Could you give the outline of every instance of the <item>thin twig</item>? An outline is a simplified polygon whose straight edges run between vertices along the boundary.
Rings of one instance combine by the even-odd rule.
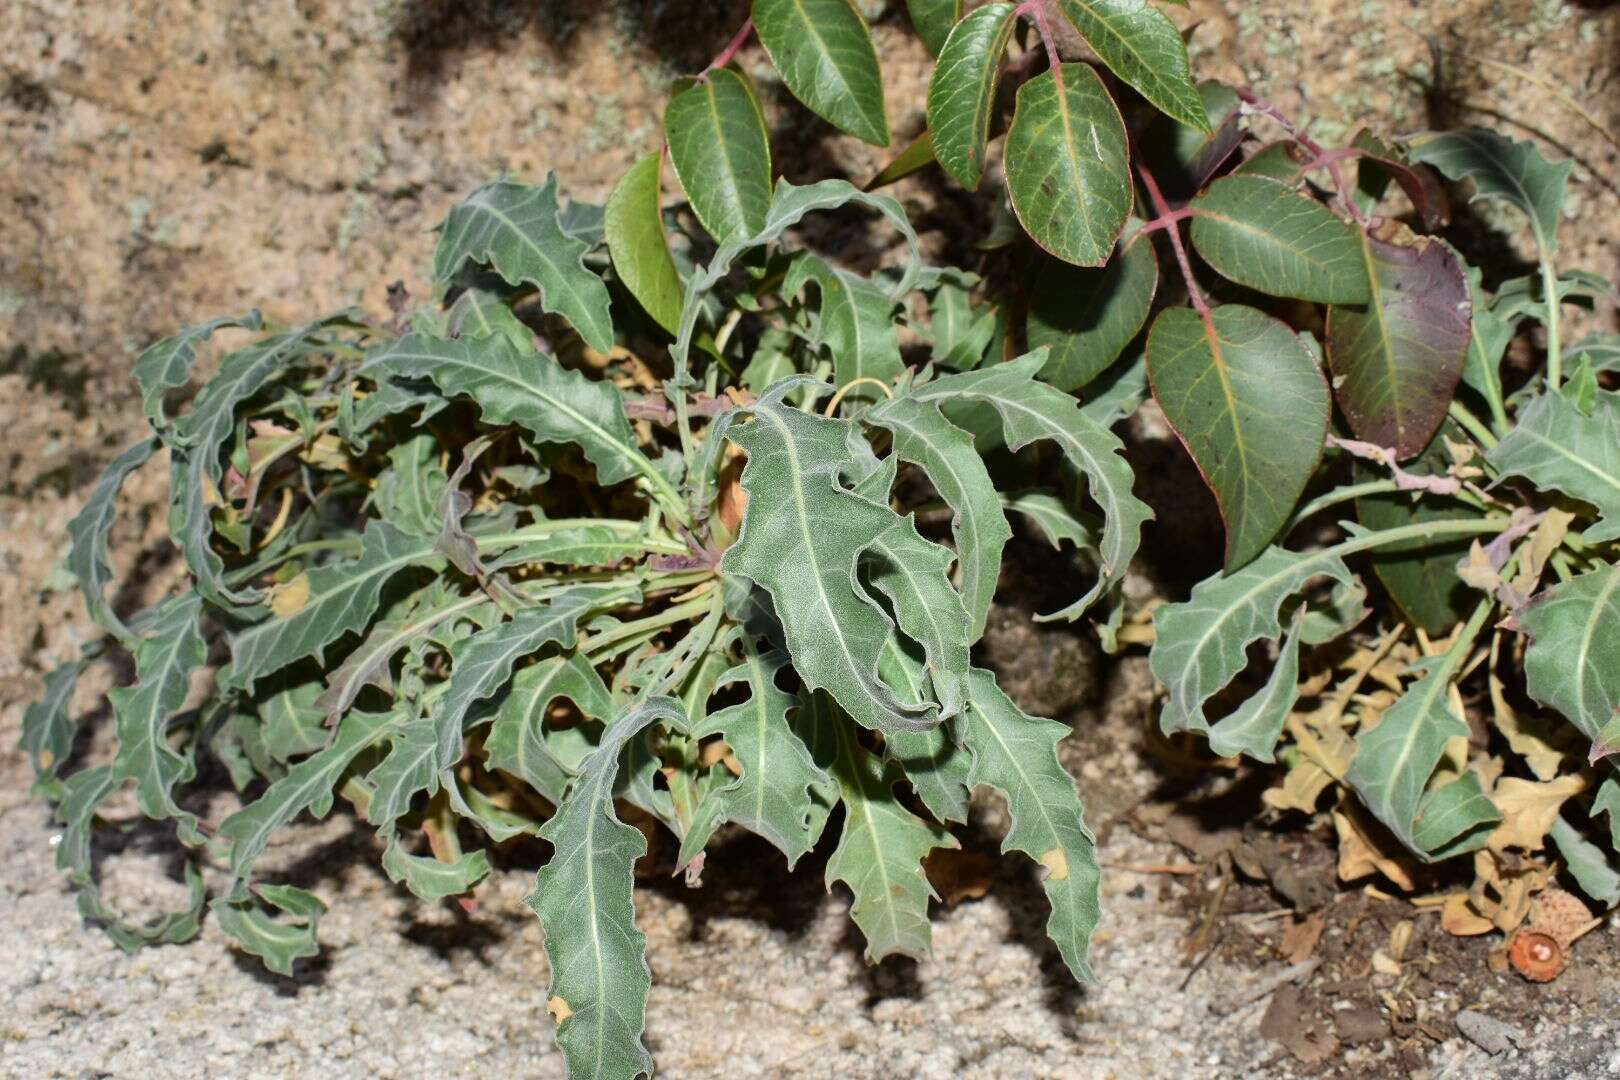
[[[1250,1004],[1268,996],[1286,984],[1304,979],[1314,972],[1322,963],[1322,957],[1314,957],[1291,966],[1264,979],[1260,983],[1246,991],[1231,997],[1219,999],[1211,1003],[1210,1010],[1218,1015],[1228,1015]]]

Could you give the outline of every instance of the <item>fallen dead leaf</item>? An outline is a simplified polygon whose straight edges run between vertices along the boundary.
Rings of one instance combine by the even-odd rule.
[[[1338,875],[1343,882],[1356,881],[1375,872],[1379,873],[1403,891],[1411,891],[1415,885],[1409,866],[1409,856],[1390,847],[1384,847],[1358,819],[1361,811],[1352,809],[1348,812],[1335,810],[1333,816],[1339,842]]]
[[[1503,814],[1503,821],[1491,835],[1487,846],[1495,852],[1514,847],[1529,851],[1538,851],[1543,848],[1547,834],[1565,801],[1586,788],[1586,781],[1581,775],[1571,775],[1548,781],[1534,781],[1512,777],[1500,779],[1492,793],[1492,799]]]
[[[1284,929],[1278,948],[1280,956],[1291,964],[1301,963],[1312,956],[1326,927],[1326,917],[1324,912],[1317,912],[1303,919],[1291,919]]]

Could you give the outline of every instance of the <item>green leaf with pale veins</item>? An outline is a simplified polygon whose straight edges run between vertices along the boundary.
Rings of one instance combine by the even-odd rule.
[[[1083,389],[1118,360],[1146,322],[1159,281],[1158,261],[1149,237],[1139,234],[1125,238],[1116,256],[1101,268],[1077,267],[1053,260],[1040,262],[1033,273],[1025,336],[1031,349],[1050,347],[1049,358],[1039,374],[1042,380],[1066,392]]]
[[[669,248],[660,205],[662,155],[655,151],[642,158],[624,174],[610,196],[605,213],[606,241],[615,271],[627,289],[652,319],[673,335],[678,329],[684,287]]]
[[[238,882],[247,880],[253,864],[268,846],[273,834],[307,810],[316,818],[324,818],[332,807],[334,792],[356,756],[385,737],[400,724],[400,713],[369,713],[354,709],[344,716],[331,739],[330,745],[293,766],[286,775],[272,783],[259,797],[227,818],[219,827],[219,835],[230,841],[230,868]]]
[[[740,483],[749,496],[739,536],[720,563],[723,572],[750,580],[770,594],[796,669],[807,688],[828,690],[862,725],[882,731],[925,728],[940,721],[936,705],[903,704],[877,676],[878,659],[893,626],[882,610],[860,589],[855,576],[859,555],[900,519],[891,509],[845,489],[839,475],[855,463],[849,452],[853,423],[803,413],[781,399],[798,384],[785,380],[753,406],[751,423],[731,425],[726,435],[749,455]]]
[[[154,429],[163,430],[170,422],[163,409],[163,396],[167,391],[185,385],[195,362],[197,345],[210,339],[216,330],[226,327],[237,327],[258,332],[262,327],[262,315],[256,309],[244,317],[220,317],[201,324],[186,327],[179,332],[148,347],[136,360],[133,372],[142,395],[144,413]]]
[[[908,516],[893,524],[876,539],[860,560],[873,586],[887,598],[900,632],[923,648],[933,699],[939,703],[942,720],[957,715],[963,703],[969,669],[970,617],[948,575],[955,558],[950,550],[923,538],[917,531],[914,518]]]
[[[939,495],[952,509],[952,531],[961,572],[961,596],[972,622],[971,642],[981,637],[999,577],[1003,549],[1011,534],[993,482],[973,442],[972,437],[946,419],[936,405],[924,404],[904,395],[870,410],[863,419],[893,433],[896,455],[922,469]]]
[[[1020,850],[1043,867],[1042,886],[1052,907],[1046,929],[1074,977],[1085,982],[1096,981],[1088,960],[1089,946],[1100,916],[1100,868],[1097,861],[1095,839],[1083,821],[1082,808],[1074,780],[1058,761],[1057,743],[1070,732],[1067,725],[1024,714],[998,686],[992,673],[976,668],[969,680],[970,706],[962,718],[963,741],[972,756],[971,784],[992,786],[1006,797],[1010,823],[1001,851]]]
[[[1142,524],[1153,517],[1151,511],[1131,491],[1134,475],[1122,456],[1124,446],[1114,434],[1084,413],[1073,398],[1034,378],[1046,361],[1045,351],[1036,351],[1016,360],[973,371],[947,376],[912,390],[910,398],[949,406],[955,400],[992,406],[999,416],[1007,445],[1015,451],[1041,438],[1055,442],[1067,460],[1086,477],[1090,494],[1103,511],[1105,521],[1099,546],[1102,573],[1090,589],[1071,605],[1042,619],[1076,618],[1107,590],[1119,585],[1139,545]]]
[[[411,801],[420,792],[437,793],[441,769],[439,765],[440,748],[438,727],[433,716],[424,715],[391,726],[388,732],[390,746],[381,762],[370,770],[364,778],[373,791],[366,809],[367,820],[380,827],[387,825],[411,810]]]
[[[1585,530],[1586,542],[1596,543],[1620,538],[1620,394],[1600,393],[1597,400],[1606,404],[1585,416],[1573,401],[1557,392],[1542,392],[1519,410],[1516,424],[1487,457],[1502,477],[1522,476],[1542,490],[1556,490],[1597,508],[1597,520]]]
[[[1249,697],[1231,713],[1213,726],[1207,734],[1211,751],[1224,758],[1245,754],[1256,760],[1269,763],[1274,760],[1274,750],[1285,724],[1299,697],[1299,654],[1307,612],[1302,604],[1296,610],[1264,686]]]
[[[113,764],[114,781],[134,780],[137,801],[143,813],[155,819],[177,818],[182,839],[189,843],[201,842],[195,815],[181,809],[173,800],[173,788],[196,774],[190,748],[184,754],[176,752],[169,743],[169,728],[186,700],[192,673],[203,666],[206,658],[206,644],[199,625],[203,598],[194,590],[162,601],[134,650],[137,685],[112,690],[107,694],[116,719],[119,745]]]
[[[908,13],[915,30],[923,40],[931,55],[939,56],[953,27],[963,16],[964,0],[907,0]]]
[[[156,451],[159,440],[153,437],[132,445],[111,462],[96,483],[83,508],[68,524],[70,543],[67,566],[79,585],[89,614],[94,621],[128,648],[134,648],[136,637],[112,609],[106,598],[106,588],[114,579],[108,564],[108,534],[116,518],[118,494],[129,476],[147,462]]]
[[[991,3],[976,9],[951,29],[929,83],[927,106],[934,156],[955,179],[969,189],[977,189],[983,177],[987,144],[1005,55],[1017,22],[1013,3]]]
[[[1203,132],[1210,129],[1206,110],[1191,76],[1187,48],[1179,30],[1170,19],[1144,0],[1058,0],[1059,9],[1113,73],[1140,92],[1151,104],[1174,119]]]
[[[1556,252],[1558,222],[1573,161],[1548,162],[1531,140],[1517,142],[1499,134],[1479,129],[1421,134],[1406,143],[1410,160],[1432,166],[1452,180],[1472,179],[1476,191],[1472,198],[1507,202],[1527,215],[1539,248],[1549,254]]]
[[[818,763],[836,779],[845,811],[841,837],[826,867],[826,884],[843,881],[854,895],[851,916],[865,938],[867,960],[874,963],[895,954],[926,960],[931,948],[931,928],[928,917],[928,901],[937,898],[923,870],[922,861],[933,848],[960,846],[947,831],[912,814],[896,797],[893,786],[904,778],[897,768],[861,746],[853,723],[837,706],[818,693],[818,702],[800,707],[814,709],[815,725],[825,733],[814,748]]]
[[[831,264],[811,253],[801,253],[794,258],[781,287],[782,297],[795,297],[812,281],[818,288],[820,301],[817,320],[811,332],[812,344],[829,352],[834,362],[834,376],[841,387],[859,378],[873,378],[890,385],[904,367],[899,349],[895,315],[895,301],[886,291],[867,278]],[[846,397],[859,401],[878,400],[882,392],[875,387],[864,386],[853,389]]]
[[[1199,254],[1219,273],[1237,283],[1270,295],[1338,304],[1367,304],[1372,297],[1369,273],[1355,229],[1322,204],[1284,184],[1262,176],[1245,175],[1220,178],[1188,205],[1193,214],[1190,236]]]
[[[753,0],[752,13],[756,33],[785,84],[797,99],[835,127],[881,148],[891,142],[885,111],[882,76],[877,55],[867,24],[852,0]]]
[[[1357,736],[1357,750],[1344,779],[1365,805],[1409,850],[1428,862],[1482,846],[1501,814],[1483,791],[1478,775],[1470,770],[1433,788],[1429,783],[1451,739],[1469,736],[1469,725],[1454,711],[1448,694],[1456,664],[1441,661],[1420,677],[1394,705],[1384,711],[1378,726]]]
[[[1595,741],[1620,710],[1620,564],[1608,564],[1559,583],[1533,599],[1517,616],[1517,622],[1531,639],[1524,656],[1526,684],[1530,696],[1540,704],[1558,711],[1587,737]]]
[[[221,677],[226,686],[251,689],[255,681],[309,655],[323,661],[327,648],[346,634],[360,632],[370,623],[388,580],[412,565],[441,569],[444,560],[436,555],[432,538],[409,536],[385,522],[373,519],[363,536],[360,558],[331,563],[306,572],[307,597],[302,606],[284,617],[266,611],[264,619],[235,634],[231,640],[231,664]]]
[[[716,828],[730,821],[769,841],[786,856],[790,869],[815,843],[810,826],[816,808],[812,793],[825,787],[832,780],[817,764],[788,721],[788,711],[798,705],[797,698],[781,690],[776,678],[790,661],[781,651],[761,652],[750,634],[739,635],[743,661],[721,674],[712,689],[738,683],[747,684],[749,698],[708,714],[702,721],[694,721],[692,736],[697,739],[720,736],[730,748],[742,773],[707,792],[699,803],[693,826],[683,841],[676,863],[684,867],[701,851]]]
[[[446,863],[430,856],[412,855],[404,850],[391,826],[381,864],[391,881],[403,884],[418,898],[431,902],[465,894],[490,873],[491,867],[487,853],[480,849],[461,854],[454,862]]]
[[[524,781],[552,803],[560,802],[586,754],[594,748],[595,728],[548,729],[547,712],[558,698],[568,698],[588,721],[608,722],[617,710],[609,690],[590,663],[580,654],[572,651],[562,655],[546,657],[516,673],[507,694],[501,700],[491,728],[484,741],[488,764]]]
[[[1403,236],[1397,230],[1389,239],[1357,232],[1372,291],[1371,301],[1363,306],[1334,305],[1329,309],[1323,343],[1334,382],[1334,395],[1357,438],[1391,449],[1403,460],[1423,452],[1444,419],[1469,356],[1472,300],[1463,262],[1447,244],[1435,238]]]
[[[258,903],[246,889],[216,899],[211,906],[221,930],[247,952],[260,958],[268,969],[284,976],[291,976],[294,961],[318,955],[317,934],[319,921],[327,910],[325,904],[306,890],[286,885],[261,885],[252,890],[286,917],[278,919]]]
[[[542,309],[564,317],[589,345],[603,353],[611,351],[614,339],[608,290],[599,277],[585,267],[582,260],[590,246],[565,232],[559,221],[556,177],[552,173],[540,187],[497,181],[484,185],[451,210],[443,225],[432,263],[435,283],[447,284],[468,262],[489,265],[510,286],[530,285],[539,290]]]
[[[960,714],[924,731],[898,731],[885,736],[884,755],[900,767],[918,798],[939,822],[967,822],[972,788],[969,777],[971,761],[956,732],[962,722]],[[933,691],[924,659],[913,643],[905,643],[898,634],[892,635],[880,660],[880,676],[908,703],[928,700]]]
[[[665,111],[664,126],[673,167],[701,224],[717,240],[756,233],[764,227],[772,195],[772,165],[769,135],[762,107],[748,78],[734,69],[721,68],[709,72],[692,86],[675,95]],[[674,299],[675,320],[679,323],[679,292]]]
[[[448,477],[440,461],[439,439],[428,433],[422,433],[404,440],[389,451],[389,466],[378,475],[373,491],[373,497],[378,513],[385,522],[412,536],[431,538],[438,536],[441,524],[436,508],[448,484]]]
[[[1167,308],[1157,318],[1148,339],[1148,369],[1157,400],[1218,501],[1226,530],[1225,565],[1228,572],[1238,569],[1266,548],[1290,517],[1300,495],[1321,458],[1331,409],[1330,390],[1314,355],[1286,324],[1248,306],[1226,305],[1215,308],[1207,321],[1190,308]]]
[[[625,747],[654,723],[680,731],[687,722],[675,699],[659,697],[627,710],[605,729],[600,747],[581,766],[579,780],[540,833],[554,848],[552,858],[539,870],[529,904],[541,920],[552,974],[547,1005],[558,1022],[557,1040],[573,1077],[630,1079],[652,1071],[653,1061],[641,1042],[650,975],[645,956],[645,937],[634,924],[633,865],[647,848],[642,832],[619,821],[614,810],[614,789]]]
[[[1570,875],[1589,897],[1608,907],[1620,904],[1620,868],[1596,845],[1587,840],[1561,816],[1555,819],[1547,835],[1554,841]]]
[[[1061,90],[1054,71],[1045,72],[1020,85],[1004,151],[1007,185],[1015,214],[1033,240],[1045,250],[1067,262],[1083,266],[1102,266],[1111,254],[1130,213],[1133,197],[1124,125],[1118,108],[1094,70],[1085,64],[1064,64]]]
[[[1283,631],[1280,614],[1285,604],[1315,578],[1325,576],[1348,587],[1355,579],[1341,557],[1329,550],[1302,555],[1273,546],[1235,573],[1209,578],[1194,587],[1187,601],[1160,606],[1154,615],[1155,639],[1149,657],[1152,674],[1168,689],[1168,698],[1160,714],[1161,729],[1167,734],[1188,730],[1223,739],[1249,724],[1226,717],[1212,725],[1204,712],[1205,705],[1248,666],[1247,650],[1255,641],[1279,639]]]
[[[36,788],[48,792],[55,791],[57,770],[65,763],[71,750],[76,727],[70,708],[72,697],[85,664],[84,660],[74,660],[59,666],[46,675],[44,690],[40,698],[28,705],[24,712],[19,747],[29,755],[37,777]]]

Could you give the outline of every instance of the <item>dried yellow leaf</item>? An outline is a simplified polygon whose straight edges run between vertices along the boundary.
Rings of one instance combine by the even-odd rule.
[[[1569,775],[1551,781],[1541,782],[1512,777],[1504,778],[1497,783],[1491,797],[1503,814],[1503,821],[1492,834],[1487,845],[1491,850],[1500,851],[1512,847],[1530,851],[1542,850],[1547,834],[1565,801],[1585,788],[1586,780],[1578,775]]]

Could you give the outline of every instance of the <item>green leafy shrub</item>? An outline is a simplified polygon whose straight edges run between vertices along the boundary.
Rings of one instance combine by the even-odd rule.
[[[1048,619],[1088,619],[1111,649],[1127,616],[1122,584],[1150,516],[1113,426],[1152,397],[1207,481],[1225,520],[1224,568],[1153,615],[1151,668],[1167,690],[1162,730],[1203,734],[1215,752],[1288,765],[1274,804],[1310,812],[1335,785],[1424,862],[1471,853],[1502,837],[1506,784],[1550,784],[1587,803],[1549,826],[1567,866],[1594,900],[1620,902],[1620,877],[1590,833],[1602,811],[1620,842],[1620,787],[1603,756],[1620,746],[1620,399],[1602,383],[1620,351],[1608,337],[1562,346],[1559,307],[1612,289],[1555,264],[1558,213],[1568,169],[1488,132],[1446,133],[1324,149],[1250,92],[1191,81],[1183,40],[1160,11],[1122,0],[982,5],[910,0],[919,32],[939,57],[927,104],[930,127],[873,185],[937,164],[968,188],[986,181],[988,142],[1004,126],[1004,199],[1021,225],[986,239],[986,276],[927,264],[900,203],[838,180],[773,186],[770,138],[755,90],[731,61],[749,26],[704,74],[678,85],[665,117],[667,150],[691,216],[663,208],[661,151],[638,160],[603,207],[559,202],[556,184],[488,183],[443,221],[432,270],[444,301],[377,324],[356,310],[285,328],[252,314],[193,326],[145,351],[135,371],[152,434],[114,460],[73,525],[68,563],[106,640],[56,672],[25,720],[24,743],[66,828],[58,853],[86,913],[128,947],[194,936],[206,906],[235,941],[279,972],[315,952],[322,902],[255,869],[276,830],[343,797],[380,834],[386,873],[427,900],[463,895],[489,872],[489,844],[535,835],[553,846],[531,901],[546,930],[558,1040],[575,1075],[634,1076],[653,1067],[639,1037],[650,979],[632,906],[632,868],[647,846],[626,807],[678,839],[677,868],[698,882],[707,843],[728,822],[766,838],[793,864],[838,820],[827,878],[847,885],[870,959],[929,952],[927,852],[949,846],[979,785],[1004,793],[1013,821],[1003,845],[1040,864],[1052,940],[1080,979],[1099,914],[1095,845],[1055,748],[1064,726],[1022,713],[974,659],[1015,522],[1076,551],[1087,570]],[[883,146],[890,140],[875,49],[848,0],[755,2],[752,24],[791,93],[840,129]],[[98,807],[131,784],[142,814],[170,821],[193,852],[188,907],[152,922],[130,921],[98,896],[89,845]],[[161,452],[171,467],[170,528],[192,585],[125,622],[108,602],[107,536],[123,481]],[[1456,249],[1389,216],[1403,198],[1420,229],[1447,220],[1436,170],[1529,215],[1543,267],[1488,294]],[[793,230],[809,213],[873,212],[907,243],[904,263],[866,276],[794,245]],[[136,684],[111,693],[118,749],[110,762],[72,771],[76,677],[110,647],[133,654]],[[1304,712],[1302,702],[1356,688],[1342,656],[1385,658],[1406,634],[1401,694],[1386,707]],[[223,763],[245,804],[215,824],[184,806],[202,753]],[[1545,325],[1548,364],[1510,390],[1500,362],[1509,340],[1535,318]],[[176,406],[202,346],[246,333],[187,406]],[[1050,21],[1068,19],[1107,69],[1058,57]],[[1457,687],[1487,676],[1495,723],[1469,727]],[[1570,728],[1533,725],[1505,700],[1519,684]],[[186,707],[212,641],[223,643],[208,701]],[[229,885],[210,896],[197,863],[227,866]],[[1264,679],[1247,674],[1259,645],[1273,649]],[[1010,119],[997,88],[1019,81]],[[1161,284],[1161,252],[1181,283]]]

